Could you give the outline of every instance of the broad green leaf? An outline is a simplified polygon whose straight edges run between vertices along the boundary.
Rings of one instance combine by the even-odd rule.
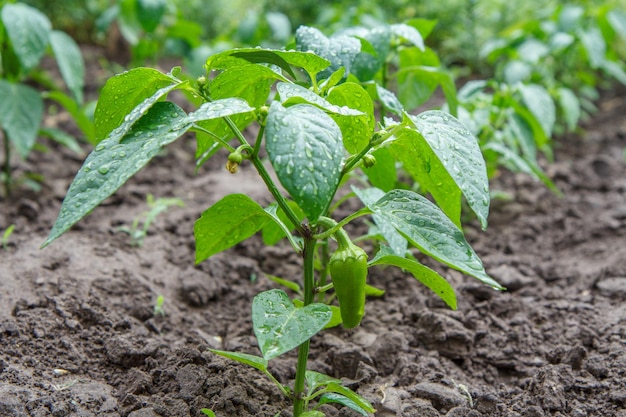
[[[0,126],[7,134],[8,138],[15,147],[22,158],[26,158],[34,145],[37,137],[37,133],[43,116],[43,102],[39,93],[31,87],[21,84],[10,83],[4,80],[0,79],[0,120]]]
[[[371,167],[362,167],[363,171],[368,178],[370,183],[374,186],[386,192],[396,188],[397,178],[396,160],[387,147],[381,147],[370,153],[376,160],[375,164]]]
[[[281,183],[289,193],[294,201],[300,206],[312,224],[322,215],[329,205],[334,195],[340,180],[344,154],[341,139],[341,131],[335,122],[321,110],[311,105],[301,104],[286,108],[277,102],[272,102],[266,124],[266,147],[269,158]]]
[[[202,104],[197,110],[189,114],[185,121],[195,123],[202,121],[221,118],[238,114],[253,112],[255,109],[249,106],[245,100],[238,98],[226,98]]]
[[[376,410],[372,406],[367,400],[348,388],[343,386],[336,382],[330,382],[325,388],[330,391],[344,396],[351,400],[356,405],[367,413],[374,413]]]
[[[372,206],[370,208],[377,214],[388,219],[393,225],[408,241],[422,252],[451,267],[472,276],[497,289],[503,289],[500,285],[486,274],[482,263],[474,251],[465,239],[461,230],[451,222],[445,214],[436,206],[424,197],[407,190],[392,190]]]
[[[606,58],[606,53],[607,45],[599,29],[594,27],[589,29],[580,31],[579,36],[581,42],[587,54],[590,66],[594,69],[600,68]]]
[[[275,289],[263,292],[254,297],[252,308],[252,318],[254,331],[264,358],[270,360],[293,349],[308,340],[325,327],[332,315],[330,308],[326,304],[313,303],[301,308],[296,308],[284,291]]]
[[[423,39],[427,38],[430,35],[437,24],[437,20],[431,19],[417,18],[407,20],[406,24],[411,26],[417,29],[420,33]]]
[[[392,265],[407,271],[411,273],[415,278],[440,297],[450,308],[457,309],[457,300],[453,288],[440,274],[420,263],[414,260],[402,256],[398,256],[389,248],[382,246],[380,250],[373,259],[369,262],[369,266],[382,265]]]
[[[378,97],[385,109],[399,116],[403,114],[404,109],[403,105],[394,93],[375,83],[375,87],[376,93]]]
[[[50,43],[62,76],[64,80],[75,100],[79,103],[83,103],[83,97],[84,77],[85,71],[84,62],[79,47],[72,38],[63,32],[57,31],[52,31],[50,35]]]
[[[306,103],[312,104],[322,109],[335,114],[345,116],[360,116],[365,114],[363,112],[344,106],[335,105],[311,91],[299,85],[291,83],[279,82],[276,87],[280,97],[280,99],[283,104]]]
[[[556,107],[554,106],[554,102],[545,88],[537,84],[520,84],[518,88],[524,102],[529,111],[533,114],[541,126],[546,137],[550,138],[552,135],[552,131],[556,118]]]
[[[330,61],[331,65],[319,74],[318,78],[324,79],[335,71],[340,67],[346,68],[346,74],[350,73],[351,67],[361,49],[360,41],[350,36],[340,35],[329,38],[316,28],[301,26],[296,31],[296,49],[300,51],[311,51],[317,55]]]
[[[261,357],[249,354],[218,350],[214,349],[208,349],[213,353],[218,355],[235,361],[252,367],[263,372],[268,372],[267,365],[268,367],[268,361]]]
[[[95,126],[93,122],[86,113],[86,110],[79,105],[76,101],[67,95],[59,91],[52,91],[50,92],[44,93],[44,98],[53,100],[60,104],[72,117],[74,121],[80,129],[89,143],[96,146]]]
[[[38,65],[49,43],[49,36],[51,29],[51,25],[49,19],[37,9],[21,3],[13,4],[8,3],[2,7],[1,16],[7,35],[12,44],[13,50],[18,58],[24,73],[27,73]]]
[[[407,251],[408,243],[406,239],[396,230],[394,226],[387,218],[374,213],[372,217],[377,226],[380,233],[385,239],[394,253],[399,256],[404,257]],[[352,186],[352,190],[363,203],[368,207],[372,206],[386,194],[381,190],[376,188],[360,189]]]
[[[424,42],[422,36],[419,31],[415,28],[406,24],[394,24],[390,26],[391,32],[398,37],[402,38],[421,50],[425,50]]]
[[[370,96],[358,83],[347,82],[331,89],[327,97],[328,101],[335,105],[360,111],[364,114],[357,117],[335,117],[333,118],[340,128],[342,132],[342,138],[344,146],[350,154],[355,154],[361,151],[369,142],[375,126],[374,106]]]
[[[149,68],[136,68],[111,78],[107,81],[100,94],[94,115],[95,121],[96,136],[98,140],[102,140],[124,121],[126,116],[137,109],[139,104],[143,103],[142,111],[146,110],[153,104],[164,96],[177,86],[176,81],[169,76],[157,70]]]
[[[161,21],[166,10],[167,0],[137,0],[136,3],[137,13],[137,17],[143,29],[148,33],[153,33]]]
[[[441,111],[428,111],[415,116],[409,116],[419,133],[425,140],[448,174],[454,181],[466,199],[468,204],[481,223],[482,227],[486,229],[489,210],[489,187],[485,164],[477,139],[455,118]],[[436,167],[438,162],[431,160],[431,167]],[[402,133],[409,133],[411,129],[404,129]],[[433,178],[433,182],[436,187],[436,173]],[[431,187],[429,191],[437,198]]]
[[[46,246],[65,232],[83,217],[89,213],[104,200],[115,192],[132,176],[147,164],[166,145],[180,137],[190,126],[185,120],[185,112],[174,104],[169,102],[160,102],[151,107],[136,123],[130,118],[97,145],[87,158],[69,188],[61,207],[60,213],[47,239],[41,247]]]
[[[238,49],[230,50],[212,56],[207,59],[206,65],[209,71],[215,69],[226,69],[242,65],[245,62],[274,64],[284,70],[289,74],[294,75],[289,65],[291,65],[302,68],[313,76],[330,65],[330,61],[309,51],[295,51],[291,50],[287,51],[267,49],[251,48],[242,48]]]
[[[351,409],[366,417],[370,414],[362,408],[355,402],[349,398],[343,395],[335,393],[326,393],[320,397],[319,404],[323,404],[334,403],[342,405]]]
[[[271,218],[260,205],[244,194],[231,194],[223,198],[202,213],[201,217],[194,223],[194,234],[196,241],[196,263],[200,263],[213,255],[229,248],[250,237],[260,230]]]

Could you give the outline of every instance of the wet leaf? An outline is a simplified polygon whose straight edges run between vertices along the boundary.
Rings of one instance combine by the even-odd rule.
[[[45,247],[65,232],[83,217],[89,213],[105,199],[114,193],[132,176],[147,164],[166,145],[174,141],[192,125],[185,122],[185,112],[174,104],[169,102],[160,102],[155,104],[140,118],[141,113],[136,114],[138,121],[129,128],[131,119],[117,129],[113,130],[109,136],[99,143],[89,155],[70,186],[62,205],[60,213],[47,239],[41,247]]]
[[[441,298],[450,308],[457,309],[457,302],[454,290],[450,284],[438,273],[422,264],[412,259],[397,255],[389,248],[385,246],[381,246],[381,248],[374,258],[369,262],[369,266],[382,265],[392,265],[407,271],[411,273],[415,278]]]
[[[295,348],[309,339],[325,327],[331,318],[332,314],[328,305],[316,303],[297,309],[284,291],[275,289],[261,293],[254,297],[252,308],[253,327],[263,356],[267,361]]]
[[[336,123],[320,109],[307,104],[299,104],[286,108],[277,102],[272,102],[266,125],[266,148],[271,162],[281,183],[289,193],[294,201],[300,206],[310,221],[315,222],[328,206],[333,197],[338,185],[344,156],[340,130]]]
[[[366,417],[370,414],[362,408],[355,402],[349,398],[343,395],[335,393],[326,393],[320,397],[319,404],[323,404],[334,403],[342,405],[351,409]]]
[[[397,36],[407,41],[416,47],[423,51],[425,49],[424,42],[422,36],[419,31],[415,28],[406,24],[394,24],[390,26],[390,28],[392,33]]]
[[[43,115],[43,102],[39,93],[31,87],[21,84],[11,83],[5,80],[0,79],[0,120],[0,126],[6,133],[9,139],[22,158],[26,158],[36,142],[37,134]]]
[[[374,212],[387,219],[408,241],[422,252],[451,267],[472,276],[497,289],[503,289],[500,285],[486,274],[482,263],[474,251],[465,239],[461,230],[435,205],[424,197],[408,190],[392,190],[370,207]]]
[[[51,26],[49,19],[38,10],[34,8],[21,3],[13,4],[9,3],[2,6],[1,16],[7,35],[11,42],[14,51],[21,65],[23,72],[27,73],[38,65],[48,45]]]
[[[196,263],[200,263],[213,255],[231,247],[255,234],[270,220],[269,214],[257,203],[244,194],[232,194],[223,198],[202,213],[201,217],[194,223],[194,234],[196,242]]]
[[[112,77],[107,81],[100,94],[94,115],[97,140],[101,140],[108,136],[112,130],[120,126],[128,117],[139,118],[130,114],[138,109],[143,113],[153,104],[167,94],[177,86],[175,81],[169,76],[157,70],[148,68],[137,68]],[[143,107],[137,107],[143,102]]]
[[[353,109],[346,106],[341,106],[333,104],[311,91],[297,84],[281,82],[277,84],[277,90],[280,96],[281,102],[286,105],[290,104],[305,103],[309,103],[329,112],[345,116],[361,116],[365,114],[358,110]]]
[[[361,151],[369,142],[375,126],[374,106],[370,96],[360,85],[352,82],[347,82],[331,89],[327,97],[328,102],[341,107],[346,107],[360,111],[362,115],[351,117],[332,117],[339,126],[342,132],[342,138],[344,146],[349,153],[355,154]]]
[[[535,84],[522,84],[518,87],[522,97],[523,101],[528,109],[540,124],[546,137],[550,138],[556,121],[556,109],[553,101],[549,93],[543,86]]]
[[[419,133],[423,137],[433,153],[464,196],[469,206],[478,218],[484,230],[487,226],[487,217],[489,213],[489,181],[487,177],[487,169],[477,139],[457,119],[441,111],[431,110],[410,118]],[[437,177],[445,181],[446,175],[441,169],[433,172],[432,181],[430,191],[438,202],[443,197],[437,191],[433,192],[433,187],[437,188]],[[455,195],[456,202],[451,199],[449,209],[454,212],[452,204],[460,205],[460,199]],[[431,158],[431,167],[435,168],[439,166],[438,162]],[[411,129],[406,129],[402,132],[409,132]]]
[[[331,62],[330,66],[323,71],[319,73],[318,78],[325,79],[340,67],[346,68],[346,75],[350,73],[351,67],[360,51],[361,47],[360,41],[350,36],[342,35],[334,36],[329,38],[316,28],[301,26],[296,31],[295,37],[297,50],[302,51],[312,51],[317,55]]]

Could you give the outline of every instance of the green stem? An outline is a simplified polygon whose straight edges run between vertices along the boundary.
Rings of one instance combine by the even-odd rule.
[[[326,239],[343,229],[341,228],[350,222],[355,219],[372,213],[372,211],[368,208],[363,208],[352,214],[337,222],[332,219],[325,217],[320,217],[318,220],[318,224],[328,229],[323,232],[312,236],[317,239]]]
[[[11,157],[10,150],[10,145],[8,136],[6,131],[2,130],[3,135],[5,159],[4,164],[4,171],[5,177],[4,181],[5,185],[5,192],[8,199],[11,195],[11,178],[10,155]]]
[[[300,345],[298,351],[298,357],[296,373],[296,377],[294,385],[294,404],[293,413],[294,417],[299,417],[305,410],[307,403],[305,400],[305,379],[310,343],[310,339]],[[317,240],[311,237],[310,232],[304,235],[304,306],[308,305],[312,303],[314,299],[314,257]]]

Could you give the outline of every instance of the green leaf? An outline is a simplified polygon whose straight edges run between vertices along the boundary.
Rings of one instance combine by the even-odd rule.
[[[404,257],[407,251],[408,243],[406,239],[397,231],[392,223],[386,218],[377,214],[373,214],[372,217],[380,232],[396,255]],[[363,203],[368,207],[372,206],[381,198],[386,194],[382,190],[375,188],[370,188],[362,190],[352,186],[352,190]]]
[[[95,126],[93,121],[87,115],[85,110],[73,99],[67,95],[59,91],[53,91],[44,93],[44,98],[53,100],[60,104],[72,117],[74,121],[80,129],[89,143],[95,146],[96,145]]]
[[[322,109],[335,114],[345,116],[361,116],[365,114],[360,111],[344,106],[335,105],[311,91],[303,87],[293,83],[288,83],[282,82],[277,84],[276,88],[280,96],[281,102],[286,105],[292,104],[305,103],[312,104]]]
[[[300,51],[312,51],[317,55],[330,61],[331,65],[319,74],[318,78],[324,79],[335,71],[340,67],[346,68],[346,75],[350,73],[351,67],[360,51],[361,47],[360,41],[350,36],[340,35],[329,38],[316,28],[301,26],[296,31],[296,49]]]
[[[442,166],[458,187],[466,199],[468,204],[481,223],[482,227],[486,229],[489,210],[489,186],[485,163],[477,140],[457,119],[441,111],[428,111],[415,116],[409,116],[420,135],[427,143],[439,162],[431,158],[431,168],[437,171],[433,171],[431,185],[428,189],[438,202],[446,198],[437,191],[437,178],[445,179],[441,169],[436,169]],[[419,138],[413,135],[411,129],[405,129],[401,132],[407,134],[412,140],[414,144],[420,144]],[[450,208],[461,203],[457,201],[450,201]],[[425,153],[424,158],[428,158]]]
[[[391,32],[398,37],[402,38],[421,50],[425,50],[424,42],[422,36],[419,31],[415,28],[406,24],[394,24],[390,26]]]
[[[610,24],[615,32],[623,39],[621,40],[626,40],[626,13],[621,10],[611,10],[607,15],[607,19]]]
[[[403,105],[393,92],[390,91],[381,86],[376,83],[375,85],[376,93],[378,97],[385,109],[399,116],[403,114],[404,110]]]
[[[386,291],[382,289],[380,289],[371,285],[367,284],[366,287],[366,291],[365,289],[366,296],[378,297],[382,297],[385,293]]]
[[[307,384],[308,390],[309,395],[311,395],[320,388],[325,386],[332,382],[341,384],[341,380],[329,376],[315,371],[307,370],[305,373],[305,379]]]
[[[367,400],[348,388],[343,386],[336,382],[331,382],[326,386],[326,390],[342,395],[348,398],[361,409],[367,413],[373,413],[376,411],[372,406]]]
[[[27,73],[38,65],[49,43],[49,36],[51,29],[51,25],[49,20],[46,16],[36,9],[21,3],[15,4],[6,4],[2,7],[1,16],[8,37],[12,45],[14,51],[20,63],[24,73]]]
[[[206,64],[208,70],[219,69],[226,69],[241,66],[244,62],[274,64],[282,69],[293,77],[294,75],[289,65],[291,65],[302,68],[308,73],[313,76],[330,65],[330,61],[309,51],[295,51],[291,50],[287,51],[270,49],[248,48],[242,48],[238,49],[230,50],[209,57]]]
[[[215,413],[211,410],[206,408],[202,408],[200,411],[208,417],[216,417]]]
[[[367,81],[372,80],[385,64],[390,51],[391,36],[391,32],[388,26],[382,25],[369,30],[361,27],[347,29],[344,34],[360,38],[362,44],[361,51],[354,61],[350,72],[355,75],[360,81]],[[363,40],[367,41],[373,49],[373,52],[363,47]]]
[[[260,205],[244,194],[232,194],[223,198],[202,213],[201,217],[194,223],[194,234],[196,241],[196,263],[200,263],[213,255],[231,247],[255,234],[269,221],[270,217]]]
[[[153,104],[167,94],[177,86],[176,81],[169,76],[151,68],[136,68],[111,78],[107,81],[100,94],[94,115],[95,121],[96,136],[99,141],[106,137],[125,120],[126,116],[137,109],[139,104],[143,103],[142,112],[146,110]]]
[[[391,265],[400,268],[409,272],[420,282],[436,294],[451,308],[456,310],[457,306],[457,300],[453,288],[440,274],[420,263],[414,260],[405,258],[404,256],[397,256],[389,247],[381,246],[381,248],[374,258],[369,262],[369,266],[382,265]]]
[[[57,31],[52,31],[50,35],[50,43],[62,76],[75,101],[79,104],[83,102],[83,93],[85,69],[82,55],[78,46],[72,38],[63,32]]]
[[[358,153],[367,145],[374,130],[375,124],[374,107],[371,98],[367,92],[358,84],[350,82],[346,82],[331,89],[328,95],[327,100],[331,103],[338,106],[358,110],[364,114],[356,117],[334,117],[335,122],[338,124],[342,132],[342,138],[344,146],[349,153],[354,154]]]
[[[556,109],[553,101],[549,93],[543,86],[535,84],[520,84],[518,88],[522,96],[523,102],[542,127],[543,131],[549,139],[552,135],[552,131],[556,120]]]
[[[245,100],[238,98],[226,98],[202,104],[195,112],[190,113],[186,119],[187,122],[195,123],[208,120],[222,118],[238,114],[253,112],[255,109],[249,106]]]
[[[482,263],[474,251],[465,239],[461,230],[451,222],[445,214],[436,206],[424,197],[407,190],[392,190],[377,202],[369,208],[375,213],[387,218],[393,225],[408,241],[422,252],[451,267],[472,276],[497,289],[503,289],[500,285],[486,274]]]
[[[268,367],[268,361],[261,357],[253,355],[242,353],[224,351],[213,349],[208,349],[213,353],[218,355],[235,361],[252,367],[263,372],[268,372],[267,365]]]
[[[342,405],[351,409],[366,417],[368,416],[368,412],[362,408],[355,402],[349,398],[343,395],[335,393],[326,393],[319,399],[319,404],[323,404],[334,403]]]
[[[300,286],[300,285],[295,282],[278,277],[273,275],[267,274],[265,274],[268,279],[291,290],[300,295],[302,294],[302,290]]]
[[[254,297],[252,308],[252,318],[254,331],[259,343],[260,350],[266,360],[270,360],[300,345],[324,328],[332,316],[330,308],[324,304],[314,303],[297,309],[283,290],[270,290],[261,293]]]
[[[302,417],[324,417],[325,415],[325,414],[319,411],[315,410],[310,410],[312,411],[307,411],[299,415]]]
[[[42,249],[65,232],[83,217],[89,213],[104,200],[115,192],[132,176],[147,164],[166,145],[172,142],[189,129],[190,124],[185,123],[185,112],[174,104],[169,102],[161,102],[155,104],[148,112],[135,123],[132,117],[97,145],[87,158],[71,184],[61,207],[60,213],[47,240],[43,243]]]
[[[341,131],[335,122],[321,110],[311,105],[299,104],[285,109],[279,102],[272,102],[266,124],[266,147],[268,155],[281,183],[289,193],[293,199],[303,210],[310,222],[314,223],[325,211],[334,195],[340,180],[344,154],[341,139]]]
[[[161,21],[166,10],[167,0],[136,0],[136,6],[137,10],[136,14],[141,25],[145,32],[150,33],[154,32]]]
[[[54,128],[43,128],[39,130],[39,134],[43,136],[47,136],[54,141],[71,150],[79,155],[83,155],[83,151],[79,144],[74,137],[61,130]]]
[[[587,54],[591,68],[596,69],[601,67],[606,58],[606,53],[607,45],[599,29],[595,27],[580,31],[579,36],[581,42]]]
[[[0,126],[7,134],[8,138],[15,147],[22,158],[26,158],[34,145],[37,137],[37,133],[43,116],[43,102],[38,92],[31,87],[21,84],[16,84],[0,79],[0,117]]]

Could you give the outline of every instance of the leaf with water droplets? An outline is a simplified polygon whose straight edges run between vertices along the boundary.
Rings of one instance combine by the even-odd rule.
[[[281,102],[285,105],[304,103],[309,103],[329,112],[345,116],[361,116],[365,114],[358,110],[345,106],[341,106],[333,104],[311,91],[297,84],[281,82],[277,84],[277,90],[280,96]]]
[[[127,131],[122,129],[114,129],[109,136],[100,142],[88,156],[73,181],[62,204],[60,213],[47,239],[41,247],[46,246],[65,232],[78,221],[89,213],[104,200],[115,192],[132,176],[147,164],[163,147],[180,137],[192,124],[179,122],[186,116],[182,109],[170,102],[158,102]]]
[[[422,252],[451,267],[476,278],[485,283],[497,289],[504,289],[494,280],[488,276],[481,261],[464,237],[462,232],[438,207],[423,196],[407,190],[392,190],[375,203],[369,207],[373,212],[387,219],[408,241]]]
[[[245,100],[238,98],[227,98],[202,104],[197,110],[189,114],[185,121],[188,122],[197,122],[221,118],[237,114],[248,113],[254,111],[254,108],[250,107]]]
[[[520,84],[518,88],[522,96],[523,101],[527,108],[532,114],[540,125],[546,138],[550,138],[556,121],[556,108],[553,100],[548,91],[543,86],[536,84]],[[537,144],[542,145],[542,143]]]
[[[349,153],[354,154],[360,152],[369,142],[375,126],[374,106],[370,96],[359,84],[351,82],[346,82],[331,89],[327,97],[328,102],[338,106],[358,110],[364,114],[355,117],[331,116],[339,126],[342,132],[342,138],[344,146]]]
[[[333,73],[340,67],[346,68],[346,77],[350,72],[351,67],[361,49],[360,41],[353,37],[345,35],[339,35],[328,38],[322,32],[315,28],[302,26],[297,29],[295,36],[296,40],[296,49],[300,51],[312,51],[317,55],[330,61],[331,65],[323,71],[319,73],[318,78],[324,79]]]
[[[152,105],[177,86],[177,82],[169,76],[157,70],[149,68],[136,68],[117,75],[107,81],[100,94],[94,114],[94,119],[97,140],[101,140],[108,136],[112,130],[126,122],[134,123]]]
[[[0,120],[0,125],[21,156],[26,158],[34,145],[36,141],[38,129],[40,127],[43,114],[43,101],[39,93],[31,87],[21,84],[11,83],[5,80],[0,79]]]
[[[369,266],[380,265],[391,265],[400,268],[409,272],[419,281],[440,297],[451,309],[457,309],[457,301],[454,290],[450,284],[438,273],[415,260],[406,258],[403,256],[399,256],[388,247],[382,246],[376,255],[368,264]]]
[[[23,73],[27,73],[39,64],[39,62],[44,54],[49,43],[49,36],[51,29],[51,24],[48,18],[38,10],[25,4],[3,4],[1,16],[8,39],[21,65]]]
[[[352,65],[351,71],[361,82],[372,80],[385,64],[388,55],[389,55],[391,39],[391,32],[389,26],[385,25],[381,25],[370,29],[359,27],[350,28],[341,32],[343,34],[356,37],[361,41],[362,45],[361,50]],[[363,40],[369,44],[373,50],[369,50],[363,47]]]
[[[281,183],[307,216],[310,222],[315,222],[328,206],[334,195],[340,179],[344,155],[340,128],[328,115],[316,107],[306,104],[299,104],[286,108],[277,102],[272,102],[266,124],[266,147],[269,158]]]
[[[223,198],[202,213],[201,217],[194,223],[194,234],[196,242],[196,263],[200,263],[213,255],[229,248],[250,237],[260,230],[272,218],[257,202],[242,194],[231,194]]]
[[[270,360],[299,346],[321,330],[330,321],[332,314],[330,307],[324,304],[315,303],[299,308],[295,307],[285,292],[281,290],[276,289],[263,292],[254,297],[252,307],[252,315],[253,327],[264,359]]]
[[[423,51],[425,49],[424,42],[422,36],[419,31],[415,28],[409,25],[405,24],[394,24],[390,26],[390,28],[392,33],[397,36],[407,41],[412,44],[416,47]]]
[[[452,179],[481,223],[482,227],[486,229],[490,202],[489,186],[486,167],[477,139],[456,119],[447,113],[439,111],[428,111],[415,116],[409,116],[414,125],[416,130],[408,128],[403,131],[416,143],[424,140],[430,150],[424,157],[430,159],[431,172],[429,176],[430,184],[429,190],[438,202],[447,201],[446,206],[457,220],[461,202],[457,192],[453,200],[443,194],[450,192],[448,177]],[[443,189],[440,191],[436,189],[440,177]]]

